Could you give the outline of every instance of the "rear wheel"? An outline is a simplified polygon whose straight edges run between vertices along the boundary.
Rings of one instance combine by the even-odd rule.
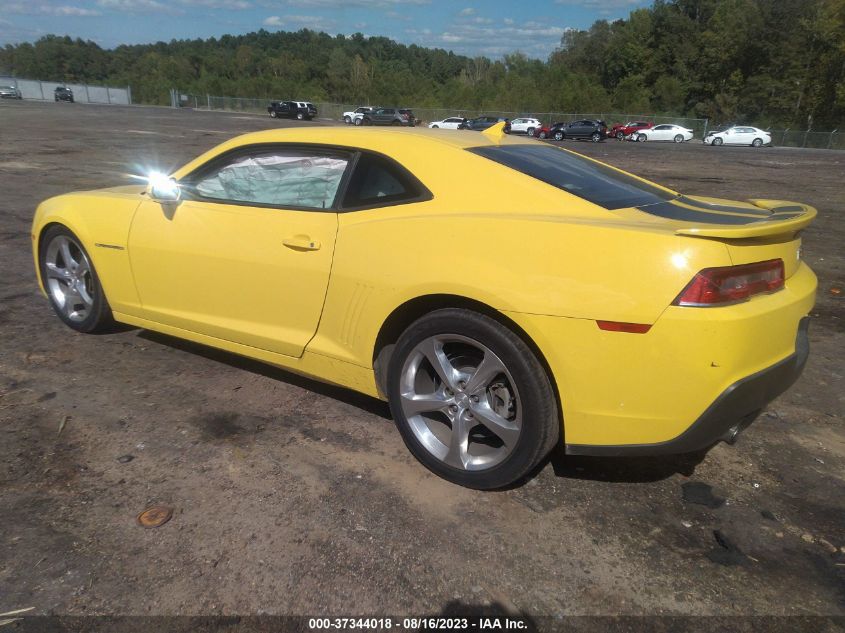
[[[272,118],[277,118],[277,114],[275,110],[271,110],[268,115]]]
[[[678,134],[673,139],[675,143],[680,143],[684,141],[684,139],[683,135]]]
[[[548,136],[546,131],[541,131],[539,134],[539,138],[542,139],[546,139],[547,137]]]
[[[478,489],[500,488],[518,481],[539,465],[561,436],[553,388],[543,367],[522,339],[492,318],[465,309],[443,309],[431,313],[415,321],[399,339],[392,354],[388,370],[388,395],[393,416],[408,448],[421,463],[440,476],[457,484]]]
[[[619,140],[623,140],[625,136],[623,132],[621,131],[617,131],[615,137]]]
[[[64,226],[54,225],[47,230],[42,238],[39,253],[39,259],[41,278],[52,307],[61,320],[71,328],[80,332],[91,333],[108,329],[113,323],[112,314],[96,272],[86,251],[76,236]]]
[[[533,127],[529,127],[527,130],[527,135],[533,137],[535,130],[535,128]]]
[[[354,125],[357,126],[361,126],[363,123],[363,119],[361,118],[358,118],[354,119]]]
[[[763,145],[763,143],[762,139],[758,138],[757,138],[753,140],[752,145],[754,147],[759,147]]]
[[[296,118],[297,120],[301,120],[300,121],[304,119],[304,117],[303,113],[297,113]]]
[[[437,125],[431,125],[432,129],[439,129],[439,126]]]
[[[599,142],[602,140],[602,136],[599,132],[595,132],[591,135],[591,139],[593,143]]]

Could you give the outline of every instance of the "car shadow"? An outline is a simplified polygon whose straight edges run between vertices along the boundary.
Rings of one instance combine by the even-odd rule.
[[[661,481],[678,474],[688,477],[694,474],[696,468],[705,458],[709,449],[685,454],[636,457],[594,457],[566,455],[562,446],[553,451],[548,460],[556,476],[562,478],[618,483],[644,483]]]
[[[148,330],[141,330],[137,336],[146,340],[192,354],[242,370],[296,386],[330,398],[335,399],[392,422],[392,417],[387,403],[377,399],[346,388],[317,381],[278,367],[222,350]]]
[[[593,457],[566,455],[563,446],[559,446],[526,477],[504,489],[520,488],[537,476],[550,464],[555,475],[560,478],[618,483],[643,483],[661,481],[679,473],[690,477],[710,449],[688,454],[644,457]],[[225,364],[231,367],[290,384],[348,404],[393,423],[388,403],[346,388],[321,382],[263,362],[197,343],[148,330],[140,330],[137,336],[152,342]]]

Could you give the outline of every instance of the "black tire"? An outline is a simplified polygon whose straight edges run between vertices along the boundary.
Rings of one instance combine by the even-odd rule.
[[[535,129],[534,127],[529,127],[527,130],[527,135],[531,137],[535,136],[534,135]]]
[[[91,258],[79,239],[68,229],[61,225],[53,225],[44,232],[39,243],[39,271],[46,290],[51,306],[58,317],[69,327],[79,332],[86,333],[95,333],[108,331],[115,326],[111,310]],[[63,311],[49,287],[46,263],[48,250],[52,241],[60,237],[68,238],[84,255],[90,266],[90,286],[88,290],[93,300],[93,304],[87,315],[83,320],[77,321],[70,319]]]
[[[597,132],[595,132],[591,135],[590,139],[591,137],[592,142],[596,143],[601,141],[602,137],[601,133]]]
[[[271,110],[268,115],[272,118],[277,118],[277,114],[275,110]]]
[[[357,118],[353,120],[355,126],[359,126],[363,125],[363,118]]]
[[[619,140],[624,140],[625,135],[624,134],[622,131],[617,131],[615,135],[615,137]]]
[[[681,143],[685,140],[684,139],[683,135],[678,134],[673,139],[675,143]]]
[[[561,439],[561,425],[557,410],[555,394],[546,371],[527,344],[511,330],[492,318],[466,309],[449,308],[437,310],[422,317],[409,326],[399,339],[392,353],[388,368],[387,390],[392,413],[406,446],[417,459],[431,471],[449,481],[466,487],[483,490],[501,488],[518,482],[535,469]],[[513,378],[521,406],[522,427],[515,445],[504,460],[489,468],[478,470],[466,470],[451,466],[424,447],[413,430],[405,415],[401,404],[400,381],[405,362],[418,344],[432,336],[454,334],[474,340],[489,348],[502,362]]]
[[[298,120],[304,120],[305,117],[304,116],[302,113],[297,113],[296,118]]]
[[[636,140],[638,142],[646,142],[647,140],[647,135],[642,133],[638,133]]]
[[[439,126],[437,125],[432,125],[431,128],[434,129],[439,129]]]
[[[752,146],[756,148],[760,147],[764,144],[763,143],[762,139],[758,138],[755,138],[752,143]]]
[[[716,146],[720,146],[723,145],[723,139],[722,139],[718,137],[712,141],[712,145]]]
[[[560,131],[556,131],[553,136],[554,140],[559,141],[563,140],[565,138],[565,134]]]
[[[539,134],[539,138],[542,139],[546,139],[548,135],[547,136],[547,132],[543,131],[542,130]]]
[[[352,123],[351,117],[347,116],[344,117],[344,121],[347,125]]]

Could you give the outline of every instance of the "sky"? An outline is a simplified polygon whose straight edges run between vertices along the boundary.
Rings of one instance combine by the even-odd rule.
[[[89,39],[108,49],[119,45],[247,33],[261,29],[295,31],[304,28],[335,34],[350,35],[359,31],[367,36],[385,36],[403,43],[442,48],[466,55],[484,55],[495,58],[517,50],[531,57],[544,59],[556,48],[565,29],[585,29],[598,19],[625,18],[632,9],[651,4],[650,0],[449,0],[0,0],[0,45],[35,40],[48,33]]]

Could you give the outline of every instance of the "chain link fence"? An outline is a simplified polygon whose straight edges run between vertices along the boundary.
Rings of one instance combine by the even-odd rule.
[[[639,114],[604,112],[576,112],[572,113],[552,112],[510,111],[444,108],[410,107],[422,125],[452,117],[470,118],[481,115],[497,116],[504,118],[530,117],[539,119],[543,124],[550,125],[554,123],[585,119],[597,119],[605,121],[609,126],[635,121],[645,121],[657,124],[668,123],[680,125],[693,130],[696,139],[701,139],[708,132],[709,119],[665,116],[653,114]],[[172,104],[176,107],[189,107],[201,110],[216,110],[266,114],[269,100],[263,99],[184,94],[174,90],[172,94]],[[845,150],[845,131],[834,130],[830,132],[807,130],[771,130],[772,144],[777,146]],[[318,118],[342,121],[344,112],[351,112],[362,105],[358,103],[335,103],[315,102],[318,112]]]

